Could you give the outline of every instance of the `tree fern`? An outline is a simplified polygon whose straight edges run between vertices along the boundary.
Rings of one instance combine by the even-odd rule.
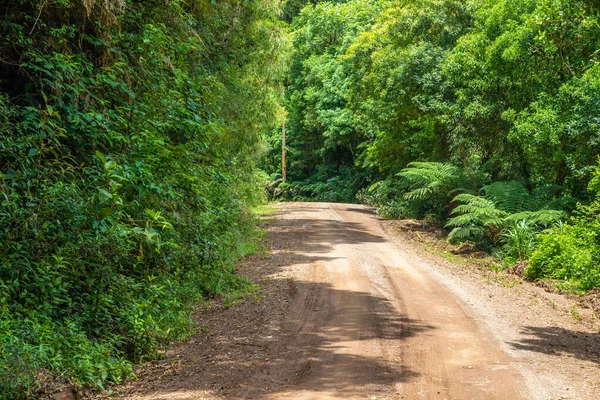
[[[544,210],[532,211],[524,211],[512,214],[505,218],[505,223],[516,223],[520,221],[525,221],[526,223],[533,224],[544,227],[548,227],[556,224],[562,220],[566,217],[566,211],[561,210],[542,209]]]
[[[526,226],[534,232],[540,229],[555,224],[565,217],[566,213],[561,210],[552,208],[562,203],[551,197],[560,191],[559,187],[549,185],[538,188],[530,193],[520,182],[513,181],[509,182],[497,182],[482,188],[483,197],[467,194],[458,194],[453,201],[460,203],[452,212],[452,217],[445,226],[453,228],[448,237],[450,241],[456,242],[470,239],[486,239],[494,243],[501,239],[498,235],[502,232],[514,228],[519,224]]]
[[[451,242],[463,241],[469,238],[478,238],[484,235],[491,230],[500,230],[508,213],[496,207],[495,203],[488,199],[469,194],[460,194],[454,198],[454,201],[462,203],[453,210],[452,215],[454,215],[445,226],[453,228],[448,237]]]
[[[562,187],[557,185],[542,185],[530,192],[527,189],[521,182],[515,181],[498,181],[482,188],[485,197],[493,201],[497,207],[510,213],[518,213],[522,211],[534,211],[544,209],[562,209],[575,200],[569,197],[558,197]]]
[[[448,236],[448,240],[453,243],[466,241],[467,239],[480,236],[484,233],[484,229],[480,227],[474,226],[470,226],[466,227],[464,226],[460,226],[453,229]]]
[[[396,176],[404,178],[412,186],[410,191],[405,194],[405,198],[411,200],[437,200],[450,199],[452,195],[456,193],[460,186],[462,175],[460,168],[448,163],[426,162],[412,162]]]
[[[487,199],[492,200],[496,207],[510,213],[514,213],[526,209],[526,205],[530,202],[529,198],[531,194],[529,192],[522,183],[515,181],[503,182],[505,181],[499,181],[483,187],[482,191]]]

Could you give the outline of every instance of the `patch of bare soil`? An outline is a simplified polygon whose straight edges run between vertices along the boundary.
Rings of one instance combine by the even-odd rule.
[[[582,297],[558,292],[553,282],[527,282],[521,278],[527,263],[521,262],[506,270],[501,270],[495,259],[479,252],[457,251],[457,247],[448,243],[442,230],[438,228],[420,226],[419,221],[394,221],[382,220],[382,227],[401,246],[410,246],[414,255],[430,265],[453,289],[462,293],[468,300],[478,318],[502,339],[504,349],[529,369],[524,375],[529,376],[530,384],[549,387],[553,395],[548,395],[547,399],[600,399],[600,290],[595,290]],[[532,369],[542,373],[538,376],[530,373]]]
[[[440,258],[470,270],[476,270],[487,277],[495,274],[495,280],[506,280],[513,283],[524,284],[522,277],[529,261],[520,261],[504,270],[497,261],[486,253],[478,250],[472,242],[465,242],[455,246],[445,240],[445,233],[441,228],[433,226],[424,227],[421,221],[413,220],[399,220],[395,221],[383,220],[382,224],[387,230],[391,231],[405,243],[414,245],[418,249],[424,250],[428,253],[436,255]],[[526,287],[533,285],[543,289],[549,293],[560,294],[559,299],[564,303],[569,305],[569,313],[572,314],[573,304],[588,311],[579,316],[579,321],[592,329],[600,330],[600,289],[595,289],[582,296],[562,292],[557,289],[556,282],[545,280],[547,281],[527,282]],[[556,296],[550,296],[556,304]],[[455,258],[451,255],[461,256]]]
[[[208,398],[229,398],[231,392],[247,384],[250,378],[264,373],[280,351],[276,338],[280,333],[289,303],[297,297],[298,291],[294,280],[281,267],[293,261],[284,253],[267,259],[261,255],[250,256],[238,268],[238,273],[261,286],[257,297],[247,299],[231,308],[217,302],[210,307],[199,311],[195,317],[199,332],[184,344],[172,346],[164,359],[150,363],[136,371],[139,379],[120,389],[121,396],[135,398],[199,399]],[[289,246],[288,239],[277,235],[278,228],[277,217],[282,212],[276,212],[263,227],[269,230],[265,245],[271,251]],[[269,389],[282,383],[272,381],[267,375],[252,383]]]
[[[216,306],[200,311],[196,317],[200,331],[185,344],[171,347],[165,358],[138,370],[139,379],[120,389],[120,397],[130,399],[430,399],[600,399],[600,343],[597,323],[590,310],[583,309],[578,302],[523,281],[518,276],[493,270],[493,261],[484,255],[450,247],[436,229],[419,227],[415,221],[381,221],[369,207],[323,203],[283,203],[267,225],[268,257],[252,256],[239,267],[239,272],[262,286],[258,298],[250,298],[233,307]]]

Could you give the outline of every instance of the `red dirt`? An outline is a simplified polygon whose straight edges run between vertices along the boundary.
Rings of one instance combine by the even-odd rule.
[[[474,268],[450,262],[423,249],[423,243],[414,240],[392,223],[378,219],[369,207],[324,203],[287,203],[281,205],[268,226],[269,257],[252,256],[238,271],[261,285],[260,299],[250,299],[230,309],[219,306],[198,313],[198,324],[204,328],[187,343],[172,347],[166,358],[139,371],[140,379],[123,388],[122,397],[129,399],[430,399],[598,399],[600,341],[596,330],[564,312],[569,300],[520,281],[507,281]]]

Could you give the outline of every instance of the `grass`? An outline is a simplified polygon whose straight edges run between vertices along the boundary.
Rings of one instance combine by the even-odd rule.
[[[246,285],[239,289],[224,293],[222,296],[222,302],[225,307],[231,307],[236,305],[249,298],[253,299],[257,299],[258,294],[259,286],[249,281]]]
[[[574,320],[578,322],[582,320],[583,319],[583,315],[580,312],[575,303],[572,303],[569,309],[569,316]]]
[[[519,284],[520,280],[507,273],[503,271],[494,270],[486,275],[486,282],[489,284],[495,283],[508,288],[513,288]]]
[[[228,280],[224,277],[218,276],[214,277],[213,287],[218,298],[225,307],[231,307],[240,303],[249,298],[254,301],[260,301],[260,285],[251,281],[245,277],[240,275],[235,275],[233,280]],[[251,210],[257,221],[256,226],[248,235],[240,246],[242,259],[254,255],[258,255],[263,258],[268,258],[268,249],[265,243],[265,239],[267,230],[261,227],[276,210],[274,203],[267,203],[256,206]]]
[[[426,251],[439,257],[455,265],[463,267],[474,268],[485,271],[484,280],[489,285],[494,283],[509,288],[513,288],[522,282],[522,280],[506,272],[506,266],[498,262],[491,256],[481,259],[475,260],[466,256],[452,253],[448,248],[447,242],[442,242],[435,239],[428,238],[416,232],[413,232],[423,244]]]

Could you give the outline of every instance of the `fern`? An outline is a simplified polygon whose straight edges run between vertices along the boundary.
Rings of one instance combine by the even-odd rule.
[[[532,230],[533,234],[543,228],[556,224],[567,215],[564,211],[552,208],[564,202],[559,199],[551,198],[561,191],[559,187],[552,185],[540,187],[530,193],[521,182],[512,181],[508,182],[497,182],[482,188],[483,197],[469,194],[458,194],[453,201],[460,203],[452,212],[452,217],[445,226],[453,228],[448,237],[449,241],[456,242],[471,239],[486,239],[492,243],[496,243],[501,238],[515,237],[516,233],[523,231],[525,226]],[[519,249],[519,257],[523,256],[523,252]],[[502,232],[505,232],[501,237],[497,236]],[[506,232],[511,233],[508,237]]]
[[[549,227],[558,223],[563,220],[566,216],[566,212],[561,210],[557,210],[543,209],[544,210],[532,211],[524,211],[509,215],[504,221],[511,223],[516,223],[520,221],[525,221],[526,223],[533,224],[544,227]]]
[[[404,195],[407,200],[449,200],[453,194],[460,190],[459,188],[462,178],[462,174],[461,169],[449,163],[426,162],[412,162],[396,176],[404,178],[411,186],[411,190]]]
[[[448,236],[448,240],[451,242],[461,242],[465,241],[470,238],[479,236],[483,233],[483,229],[476,227],[472,226],[470,227],[457,227],[452,230]]]
[[[521,182],[515,181],[503,182],[505,181],[499,181],[481,188],[485,197],[493,201],[497,207],[510,213],[518,213],[524,211],[534,211],[544,209],[563,209],[576,200],[570,197],[558,197],[562,187],[557,185],[543,185],[530,192],[527,189]]]
[[[483,236],[488,231],[501,229],[508,214],[504,211],[497,208],[495,203],[488,199],[469,194],[460,194],[454,198],[454,201],[463,203],[455,208],[452,213],[453,216],[445,226],[453,228],[448,237],[451,242],[463,241],[473,237],[477,238]]]

